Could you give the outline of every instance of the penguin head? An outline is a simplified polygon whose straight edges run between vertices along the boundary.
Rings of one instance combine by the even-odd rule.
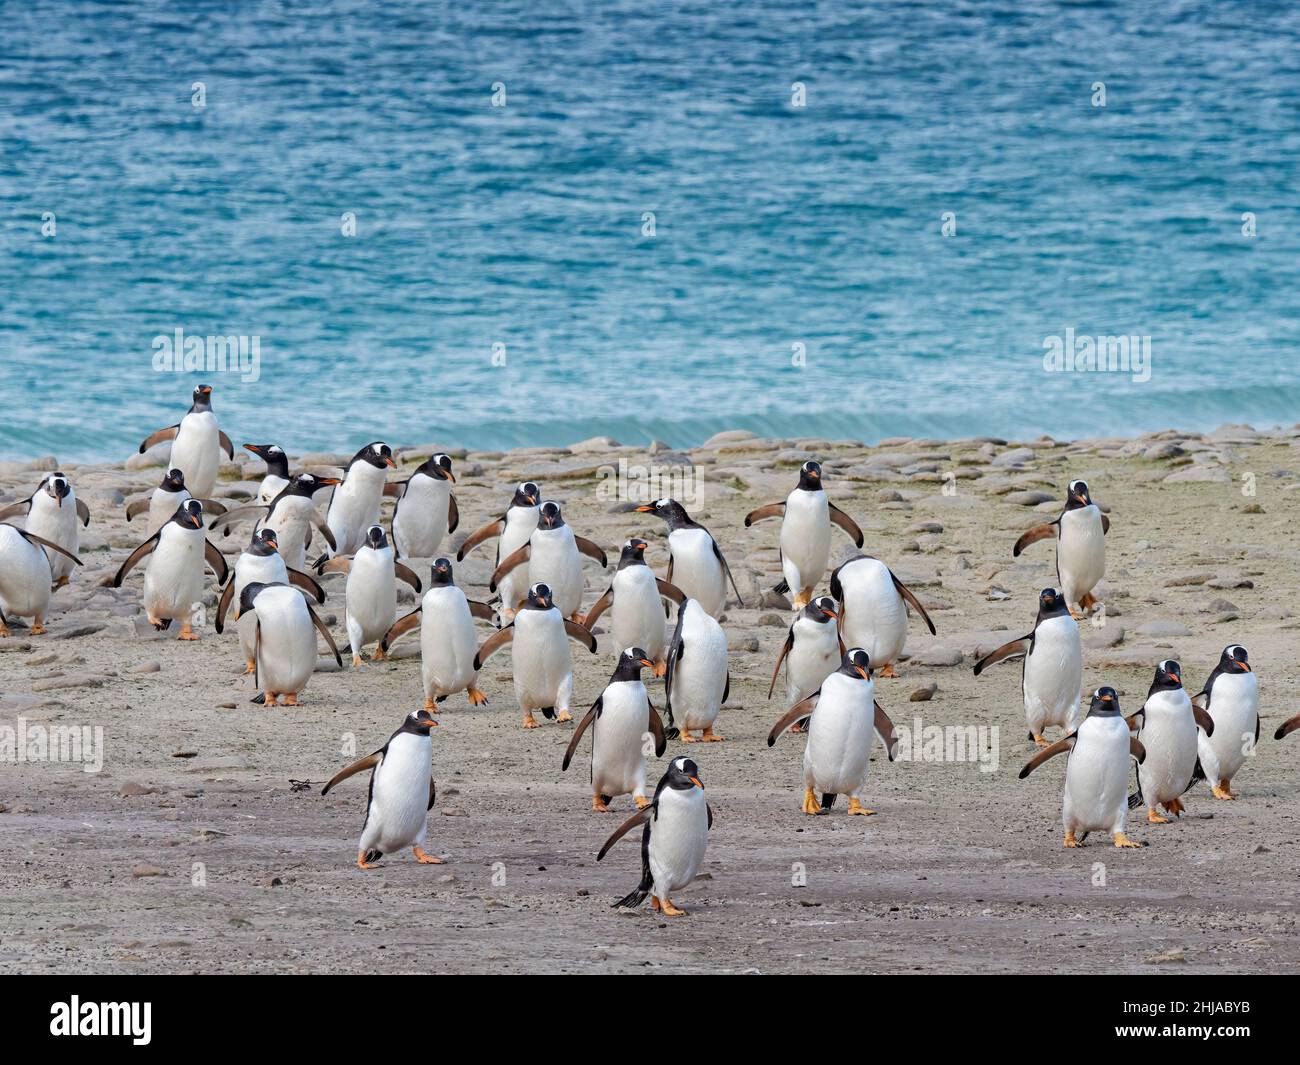
[[[439,557],[432,564],[430,582],[431,586],[453,584],[453,570],[451,560],[445,557]]]
[[[205,384],[199,384],[193,391],[192,396],[193,404],[191,411],[211,410],[211,402],[212,386]]]
[[[1115,690],[1109,686],[1104,686],[1094,691],[1090,705],[1089,716],[1108,717],[1116,716],[1121,713],[1119,699]]]
[[[642,668],[654,668],[654,663],[645,650],[639,647],[632,647],[624,650],[619,658],[611,681],[639,680]]]
[[[253,533],[249,553],[260,556],[268,556],[278,552],[278,541],[276,531],[270,528],[262,528]]]
[[[540,500],[540,488],[535,482],[527,481],[517,484],[512,500],[511,506],[529,508],[537,506]]]
[[[626,565],[644,564],[644,554],[648,545],[645,540],[634,537],[625,542],[622,548],[619,566],[620,570]]]
[[[415,472],[437,480],[445,480],[455,484],[455,478],[452,471],[452,461],[450,456],[444,453],[438,453],[429,458]]]
[[[1040,619],[1066,612],[1068,608],[1063,598],[1055,588],[1049,587],[1041,590],[1039,597],[1039,615]]]
[[[188,528],[203,529],[203,509],[202,504],[198,499],[188,498],[181,503],[172,519],[182,526]]]
[[[45,479],[42,486],[43,490],[62,507],[63,501],[71,491],[71,484],[62,472],[54,472]]]
[[[264,582],[251,582],[245,586],[240,594],[239,612],[241,616],[254,609],[254,601],[261,592],[272,585]]]
[[[694,760],[686,757],[677,757],[672,760],[663,781],[669,786],[679,790],[685,790],[696,787],[703,789],[704,786],[701,781],[698,768]]]
[[[367,445],[357,452],[351,463],[361,461],[380,469],[396,467],[391,447],[382,441],[376,441]]]
[[[810,460],[803,463],[800,470],[799,488],[808,491],[817,491],[822,489],[822,468],[820,463],[814,460]]]
[[[562,527],[564,523],[560,505],[553,501],[548,500],[541,505],[539,516],[539,528],[554,529]]]
[[[553,593],[549,585],[544,583],[536,583],[529,588],[526,606],[535,609],[553,609]]]
[[[1223,650],[1220,661],[1220,669],[1224,672],[1237,674],[1251,672],[1252,668],[1249,663],[1247,650],[1242,645],[1230,645]]]
[[[1081,479],[1077,479],[1070,482],[1067,490],[1066,509],[1090,506],[1092,502],[1087,482]]]
[[[859,646],[846,650],[838,672],[854,678],[870,680],[872,668],[868,652]]]
[[[691,522],[689,516],[681,504],[670,498],[661,498],[653,503],[641,505],[635,508],[636,512],[652,514],[668,522],[670,529],[678,525]]]
[[[803,608],[802,615],[814,621],[823,624],[839,618],[835,600],[827,596],[822,596],[812,600]]]
[[[269,471],[284,477],[288,477],[288,456],[277,444],[244,444],[243,448],[260,458],[266,463]]]
[[[422,708],[410,712],[404,721],[402,731],[407,731],[419,734],[428,734],[429,730],[437,725],[436,719],[426,710]]]
[[[376,524],[369,527],[366,531],[366,546],[374,550],[380,550],[385,549],[388,545],[388,539],[382,527]]]
[[[1152,685],[1152,691],[1163,690],[1175,690],[1182,687],[1181,674],[1182,670],[1178,661],[1170,659],[1162,661],[1157,665]]]
[[[169,493],[178,493],[186,489],[183,472],[178,468],[172,468],[167,471],[162,479],[161,486],[162,490]]]
[[[333,477],[321,477],[308,473],[302,473],[291,478],[287,491],[292,494],[310,498],[318,491],[324,488],[341,484],[341,479]]]

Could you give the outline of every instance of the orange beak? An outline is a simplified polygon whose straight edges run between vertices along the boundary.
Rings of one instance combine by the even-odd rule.
[[[826,616],[830,618],[838,618],[838,615],[835,611],[822,608],[822,613]]]
[[[323,486],[333,486],[342,483],[340,478],[319,478],[318,483]]]
[[[278,541],[273,538],[265,538],[265,542],[274,549],[278,550]]]
[[[1233,659],[1235,662],[1248,672],[1251,671],[1251,667],[1246,661]]]
[[[456,479],[451,471],[447,470],[443,470],[444,478],[454,483],[452,484],[456,483]]]
[[[694,777],[690,777],[691,782],[702,789],[704,787],[702,783],[698,778]]]
[[[388,457],[384,460],[386,465],[391,468],[396,468],[396,464],[392,457]]]
[[[635,508],[636,512],[645,513],[652,513],[655,508],[651,505],[642,505]]]
[[[640,661],[642,665],[648,668],[654,668],[654,662],[643,657]]]
[[[860,666],[855,667],[861,677],[865,679],[870,679],[869,676],[868,670]]]
[[[1181,684],[1181,679],[1176,673],[1172,673],[1168,676],[1176,683]]]

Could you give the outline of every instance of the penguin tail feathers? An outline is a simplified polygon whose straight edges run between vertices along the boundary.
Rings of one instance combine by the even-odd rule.
[[[1143,800],[1140,791],[1137,791],[1128,796],[1127,803],[1128,809],[1133,810],[1142,805]]]
[[[328,562],[330,557],[328,553],[324,553],[315,560],[309,564],[316,571],[318,575],[322,573],[325,563]]]
[[[546,707],[541,709],[541,712],[547,720],[554,720],[556,716],[555,709],[554,707]]]
[[[1199,781],[1205,781],[1207,778],[1203,766],[1199,757],[1198,757],[1195,763],[1191,778],[1184,792],[1185,795]]]
[[[261,705],[265,703],[265,692],[259,692],[249,701],[255,704]]]
[[[1078,837],[1078,842],[1081,843],[1085,842],[1090,834],[1090,832],[1085,832]]]
[[[643,882],[631,893],[613,903],[611,908],[635,908],[641,905],[649,893],[651,885],[649,883]]]
[[[829,810],[834,806],[837,796],[833,793],[823,793],[821,800],[821,808],[824,810]]]
[[[783,578],[778,584],[774,586],[772,590],[777,594],[786,595],[790,589],[788,583],[788,581]]]
[[[680,729],[674,726],[665,729],[664,733],[665,739],[672,740],[677,740],[680,736]]]
[[[369,849],[364,856],[364,860],[368,863],[373,863],[378,861],[384,855],[379,849]]]

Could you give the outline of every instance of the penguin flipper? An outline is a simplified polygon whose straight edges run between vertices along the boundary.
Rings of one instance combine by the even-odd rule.
[[[310,519],[313,525],[320,533],[328,545],[331,551],[337,551],[337,543],[333,532],[324,518],[313,508],[310,515]]]
[[[1033,526],[1017,540],[1013,548],[1013,557],[1018,557],[1025,548],[1041,540],[1054,537],[1056,533],[1056,522]]]
[[[1140,741],[1135,738],[1130,738],[1129,745],[1129,751],[1132,757],[1134,757],[1140,766],[1145,761],[1146,755],[1146,751],[1144,746]]]
[[[28,499],[11,504],[0,511],[0,520],[14,517],[18,517],[26,515],[30,509],[32,500]]]
[[[158,430],[145,439],[139,447],[138,453],[143,454],[157,444],[174,439],[178,432],[180,423]]]
[[[489,584],[489,590],[496,591],[500,580],[514,569],[528,560],[531,553],[531,543],[526,543],[501,561],[491,576]]]
[[[656,578],[656,583],[657,589],[661,597],[669,600],[679,606],[685,602],[686,597],[684,592],[676,586],[665,580]]]
[[[775,743],[778,737],[797,721],[810,715],[815,708],[816,701],[820,694],[820,690],[792,706],[772,728],[767,738],[767,745],[771,748]]]
[[[930,632],[933,636],[937,631],[933,622],[917,598],[891,571],[890,575],[893,583],[900,596],[914,609],[918,612],[928,627]]]
[[[586,730],[599,716],[603,703],[603,693],[596,701],[579,723],[566,749],[562,763],[562,771],[567,771],[582,736]]]
[[[387,498],[400,499],[407,481],[396,481],[394,482],[386,482],[383,488],[382,495]]]
[[[224,431],[219,430],[219,441],[221,449],[225,451],[228,457],[233,461],[234,453],[233,443]]]
[[[212,514],[218,516],[222,516],[228,513],[228,509],[225,504],[217,500],[205,498],[200,500],[205,514]]]
[[[317,562],[315,567],[319,575],[336,572],[345,574],[349,572],[352,564],[352,556],[336,556],[332,558],[323,555]]]
[[[233,579],[227,582],[223,590],[218,603],[215,621],[215,631],[219,634],[223,633],[224,629],[225,618],[234,596],[235,583]]]
[[[599,599],[593,605],[584,619],[583,624],[587,629],[591,629],[598,618],[609,608],[613,601],[613,589],[611,585]]]
[[[227,580],[229,573],[229,567],[221,551],[213,544],[205,538],[204,543],[204,556],[207,563],[214,571],[217,577],[218,583],[223,583]]]
[[[491,622],[495,622],[496,618],[496,612],[487,604],[479,601],[467,600],[467,604],[472,617]]]
[[[126,559],[113,578],[112,587],[120,587],[126,575],[134,566],[155,549],[159,541],[160,533],[156,532],[147,540],[135,549],[130,556]]]
[[[598,853],[596,861],[601,861],[615,843],[634,828],[643,823],[656,811],[656,806],[652,804],[637,811],[633,814],[617,829],[611,835],[606,841]]]
[[[575,536],[575,543],[579,552],[600,563],[602,568],[606,568],[608,564],[606,553],[595,543],[581,536]]]
[[[457,551],[456,560],[461,562],[472,549],[489,539],[500,536],[504,532],[505,526],[505,518],[499,518],[477,530],[468,537]]]
[[[126,511],[126,518],[128,522],[132,520],[141,513],[145,512],[149,509],[151,502],[150,496],[144,498],[135,500],[127,504]],[[4,512],[0,512],[0,517],[4,516]]]
[[[575,622],[570,619],[564,619],[563,624],[567,635],[588,648],[591,653],[596,653],[597,645],[595,637],[586,627]]]
[[[309,575],[293,568],[287,568],[289,584],[297,587],[309,593],[320,604],[325,603],[326,593],[320,584]]]
[[[1019,773],[1019,779],[1024,779],[1035,769],[1056,755],[1068,752],[1072,749],[1076,741],[1076,734],[1071,735],[1043,749],[1032,758]]]
[[[1107,515],[1103,512],[1101,515],[1101,521],[1104,535],[1108,534],[1110,526],[1110,521]]]
[[[344,780],[356,774],[377,766],[382,759],[383,751],[377,751],[351,764],[339,772],[322,788],[321,795],[324,795]]]
[[[79,519],[83,522],[83,527],[88,527],[90,520],[90,512],[88,506],[79,497],[76,501],[76,508]]]
[[[744,523],[745,528],[751,527],[755,522],[777,517],[783,517],[787,505],[783,502],[776,502],[759,507],[745,516]]]
[[[436,798],[436,783],[431,776],[429,787],[429,795],[428,804],[425,811],[432,809],[435,804]]]
[[[654,749],[656,757],[662,756],[666,749],[667,738],[662,720],[653,704],[647,698],[648,712],[648,722],[649,730],[655,741]]]
[[[257,504],[249,504],[235,507],[214,519],[209,525],[209,530],[215,530],[218,525],[224,525],[223,535],[229,535],[230,526],[239,521],[251,519],[260,519],[268,516],[271,508],[265,505]],[[145,505],[140,509],[146,509],[149,501],[140,501]],[[128,518],[132,516],[128,506]]]
[[[342,668],[342,660],[340,652],[331,634],[321,619],[308,603],[307,608],[313,624],[321,635],[332,652],[338,665]]]
[[[413,611],[395,622],[385,634],[381,641],[381,648],[386,652],[393,643],[402,635],[419,625],[422,619],[422,607],[418,607]]]
[[[42,547],[48,550],[52,550],[70,559],[78,566],[84,565],[78,557],[64,548],[41,536],[11,525],[23,538],[34,545]]]
[[[779,652],[772,674],[768,695],[769,701],[773,693],[777,677],[780,673],[782,665],[787,655],[793,647],[794,641],[794,629],[792,625],[789,630],[788,635]]]
[[[458,529],[460,519],[458,506],[454,494],[449,493],[448,510],[448,534],[454,533]]]
[[[1204,731],[1207,737],[1213,736],[1214,722],[1206,710],[1197,705],[1193,705],[1193,715],[1197,725]],[[1300,727],[1300,714],[1279,728],[1279,734],[1274,738],[1281,739],[1289,730],[1286,726]]]
[[[855,521],[832,503],[828,503],[830,521],[841,528],[854,542],[858,548],[862,548],[864,543],[864,534]]]
[[[1028,642],[1033,634],[1004,644],[977,662],[973,669],[974,675],[978,676],[989,666],[1003,660],[1028,654]]]
[[[1300,713],[1285,722],[1274,732],[1274,740],[1281,740],[1297,729],[1300,729]]]
[[[722,553],[716,539],[712,543],[714,553],[730,582],[737,599],[739,606],[743,608],[745,604],[736,584],[734,577],[726,560]]]
[[[418,593],[422,591],[422,585],[419,577],[411,570],[406,566],[399,562],[395,562],[395,571],[396,577],[402,580],[412,587]]]
[[[874,726],[886,748],[888,761],[894,761],[898,748],[898,738],[894,725],[877,700],[874,704]]]
[[[473,665],[476,671],[481,669],[484,662],[501,647],[513,640],[513,623],[493,633],[481,646],[475,657]]]

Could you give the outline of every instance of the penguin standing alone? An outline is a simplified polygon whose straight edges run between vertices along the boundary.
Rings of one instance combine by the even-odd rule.
[[[411,845],[415,859],[422,864],[444,864],[444,859],[426,853],[423,848],[428,826],[428,813],[436,800],[436,786],[432,776],[432,744],[430,730],[437,723],[426,710],[417,710],[408,715],[401,726],[380,749],[340,771],[322,789],[322,797],[348,777],[368,769],[372,770],[366,818],[360,839],[357,866],[369,870],[384,855]]]
[[[27,531],[58,545],[69,555],[76,556],[79,550],[79,524],[89,526],[90,514],[87,505],[77,497],[70,481],[62,472],[54,472],[45,476],[29,499],[0,510],[0,520],[25,514],[23,526]],[[70,580],[74,564],[71,559],[56,552],[49,556],[51,574],[55,588],[65,586]]]
[[[566,772],[584,732],[591,727],[593,740],[591,768],[592,810],[608,813],[610,798],[632,793],[637,807],[642,808],[651,804],[645,795],[646,773],[645,736],[653,736],[656,757],[662,755],[666,746],[666,737],[658,713],[650,702],[640,675],[642,668],[652,668],[653,664],[646,651],[636,646],[623,651],[608,685],[578,725],[564,755],[561,770]]]
[[[650,513],[664,520],[668,527],[669,563],[666,580],[678,587],[686,598],[695,599],[714,620],[721,616],[726,603],[726,588],[728,579],[740,606],[744,604],[728,565],[716,541],[704,526],[692,520],[680,503],[667,498],[635,508],[637,512]]]
[[[1069,734],[1075,732],[1086,713],[1082,706],[1082,647],[1078,625],[1068,610],[1065,600],[1051,587],[1040,592],[1038,613],[1033,631],[1026,636],[1001,646],[979,661],[973,669],[977,677],[990,665],[1000,661],[1023,656],[1022,677],[1022,693],[1025,713],[1031,740],[1040,747],[1049,745],[1043,734],[1048,725],[1063,726]]]
[[[5,614],[33,618],[30,635],[42,635],[46,630],[44,623],[52,592],[50,558],[65,556],[75,565],[82,565],[81,561],[58,545],[36,534],[7,523],[0,523],[0,638],[10,636]]]
[[[707,801],[696,763],[687,757],[674,758],[656,788],[652,802],[634,814],[610,836],[597,855],[600,862],[618,840],[638,825],[644,825],[642,836],[642,878],[634,892],[614,903],[615,907],[636,908],[650,894],[653,909],[669,918],[687,914],[671,901],[670,894],[688,886],[699,872],[706,850],[708,833],[713,823],[713,813]]]
[[[1076,732],[1038,752],[1018,774],[1021,780],[1056,754],[1068,753],[1062,812],[1065,848],[1081,847],[1091,831],[1111,832],[1116,848],[1134,848],[1144,845],[1127,838],[1124,831],[1128,807],[1127,786],[1130,755],[1141,765],[1146,756],[1143,745],[1130,735],[1128,724],[1121,715],[1118,697],[1113,688],[1105,686],[1093,693],[1089,711]]]
[[[339,555],[322,564],[320,573],[340,572],[347,574],[345,593],[345,625],[349,637],[354,669],[362,667],[362,650],[368,644],[381,641],[394,623],[397,599],[396,581],[399,577],[419,593],[423,588],[417,575],[403,564],[395,561],[392,548],[382,527],[376,524],[366,531],[364,544],[351,556]],[[372,653],[371,662],[383,661],[387,656],[382,642]]]
[[[677,623],[667,654],[665,695],[670,737],[680,736],[683,742],[696,742],[691,730],[701,730],[700,741],[721,742],[726,738],[713,729],[722,705],[728,697],[730,688],[727,638],[719,623],[695,600],[687,599],[679,606]]]
[[[1057,555],[1057,572],[1063,596],[1068,603],[1078,603],[1081,613],[1071,612],[1077,619],[1091,612],[1098,603],[1092,592],[1105,574],[1105,536],[1110,526],[1110,520],[1091,499],[1087,482],[1073,479],[1068,487],[1065,505],[1060,515],[1051,522],[1033,527],[1020,537],[1013,549],[1013,557],[1019,557],[1024,548],[1042,539],[1058,536]]]
[[[142,454],[158,443],[171,440],[172,444],[167,466],[181,470],[188,488],[196,498],[209,497],[215,485],[223,451],[233,460],[233,445],[227,435],[221,431],[211,404],[212,386],[202,384],[193,389],[192,405],[179,423],[155,432],[141,443],[138,453]]]
[[[494,537],[499,538],[497,553],[494,560],[494,571],[504,557],[508,557],[528,542],[538,524],[541,498],[539,486],[534,482],[525,480],[516,486],[510,505],[502,516],[477,530],[468,537],[457,552],[457,561],[463,561],[476,545]],[[530,583],[528,567],[521,564],[502,577],[497,588],[501,604],[500,617],[503,625],[514,619],[517,604],[526,596]]]
[[[1233,801],[1237,796],[1231,791],[1231,782],[1257,744],[1260,732],[1258,679],[1248,661],[1248,653],[1243,646],[1234,644],[1224,648],[1219,662],[1193,701],[1207,712],[1215,725],[1212,737],[1204,731],[1198,734],[1198,764],[1197,779],[1203,778],[1210,782],[1214,798]]]
[[[869,556],[857,555],[843,563],[833,572],[830,582],[831,595],[839,602],[839,629],[845,642],[865,649],[880,677],[898,677],[895,662],[905,643],[909,606],[921,615],[932,635],[936,633],[936,628],[918,599],[880,560]]]
[[[436,556],[443,539],[459,527],[459,511],[455,497],[450,487],[455,481],[450,456],[439,452],[419,466],[406,481],[387,484],[384,492],[396,498],[391,524],[393,542],[398,557],[432,558]]]
[[[783,518],[780,536],[780,555],[784,580],[774,589],[779,593],[794,591],[793,608],[800,611],[812,598],[815,587],[824,576],[830,557],[831,523],[838,525],[860,550],[865,542],[862,530],[849,516],[829,501],[822,484],[822,467],[818,462],[810,460],[801,465],[799,482],[784,502],[772,503],[756,509],[746,516],[743,523],[747,529],[755,522],[779,516]]]
[[[1169,820],[1158,812],[1157,805],[1176,816],[1184,811],[1181,797],[1193,783],[1198,751],[1198,726],[1211,736],[1214,730],[1214,722],[1205,711],[1193,705],[1181,681],[1181,666],[1175,660],[1165,660],[1157,665],[1154,678],[1143,707],[1128,719],[1130,729],[1136,729],[1147,756],[1137,770],[1138,789],[1128,800],[1129,809],[1135,809],[1145,803],[1150,824],[1164,824]]]
[[[686,599],[680,589],[666,581],[657,578],[644,559],[647,542],[639,538],[631,538],[624,544],[616,571],[610,586],[589,611],[583,623],[589,631],[601,615],[612,606],[611,630],[615,648],[642,647],[654,662],[654,676],[662,676],[666,671],[666,612],[660,602],[664,598],[680,606]]]

